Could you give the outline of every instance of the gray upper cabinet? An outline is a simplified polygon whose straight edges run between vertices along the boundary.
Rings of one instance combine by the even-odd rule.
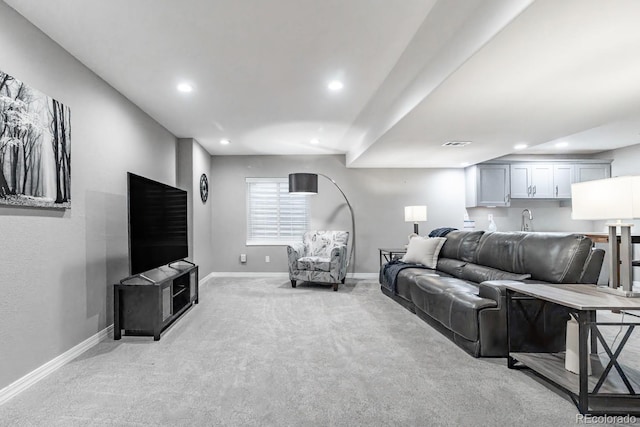
[[[554,196],[553,186],[554,182],[554,177],[553,175],[554,169],[552,164],[534,164],[532,167],[532,198],[553,198]]]
[[[466,168],[466,207],[485,207],[490,206],[501,207],[510,206],[511,199],[571,199],[571,183],[607,178],[611,176],[611,164],[588,159],[582,160],[550,160],[550,162],[520,161],[514,161],[502,163],[490,163],[480,164]]]
[[[511,184],[511,197],[515,199],[529,198],[531,194],[531,167],[525,164],[512,164],[510,176]]]
[[[561,199],[571,199],[571,184],[574,182],[575,164],[555,164],[553,167],[553,197]]]
[[[481,165],[472,166],[466,169],[466,207],[492,206],[510,206],[510,169],[508,164],[485,164]]]
[[[526,198],[554,198],[554,165],[544,163],[513,163],[511,166],[511,197],[515,199]]]
[[[604,164],[579,164],[575,165],[575,178],[574,182],[581,182],[609,178],[610,176],[610,170],[611,168],[609,163]]]

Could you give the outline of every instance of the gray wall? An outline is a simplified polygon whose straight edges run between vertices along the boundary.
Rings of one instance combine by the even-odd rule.
[[[630,146],[611,151],[601,153],[597,155],[598,158],[609,159],[613,159],[612,164],[612,177],[627,175],[636,175],[640,174],[640,144]]]
[[[428,205],[428,221],[420,224],[420,234],[427,234],[430,229],[445,226],[462,227],[464,215],[464,173],[462,169],[346,169],[343,155],[328,156],[212,156],[210,187],[213,210],[213,270],[217,272],[288,272],[285,246],[246,246],[246,200],[245,177],[285,177],[294,172],[311,172],[322,173],[334,179],[347,196],[354,209],[356,225],[356,273],[377,273],[379,266],[378,247],[397,247],[407,244],[407,236],[413,231],[413,224],[404,222],[404,205]],[[319,194],[311,196],[312,229],[339,229],[350,230],[351,224],[347,206],[339,191],[330,181],[319,176]],[[242,252],[248,255],[247,264],[241,264],[238,257]],[[265,255],[270,255],[271,263],[265,263]]]
[[[64,103],[72,109],[72,209],[67,211],[15,208],[0,208],[0,233],[2,244],[0,316],[0,389],[102,330],[112,323],[112,285],[128,274],[127,216],[126,205],[126,172],[131,171],[175,186],[176,138],[76,60],[4,3],[0,1],[0,49],[2,53],[2,70]]]
[[[210,183],[211,181],[211,157],[197,141],[193,140],[192,163],[193,209],[194,229],[193,242],[193,260],[199,267],[199,274],[201,279],[213,271],[213,266],[212,223],[212,216],[213,206],[210,195],[206,203],[202,202],[199,189],[200,183],[200,178],[203,173],[207,175]]]
[[[193,261],[194,248],[193,247],[193,220],[194,222],[193,213],[193,152],[194,140],[191,138],[179,138],[177,142],[176,169],[176,186],[181,189],[187,191],[188,219],[188,251],[189,255],[188,260]]]
[[[209,172],[211,165],[211,157],[201,145],[193,138],[180,138],[178,142],[176,165],[177,165],[177,187],[188,191],[189,216],[188,221],[189,247],[189,259],[198,265],[200,280],[212,272],[213,264],[212,255],[212,205],[209,200],[204,204],[201,199],[199,188],[201,175],[205,172],[210,179]]]
[[[284,177],[293,172],[320,172],[332,177],[345,192],[355,210],[357,233],[356,273],[376,273],[378,266],[378,247],[403,246],[413,226],[403,221],[403,206],[423,203],[428,206],[428,222],[420,224],[421,235],[432,229],[443,226],[461,227],[464,214],[464,171],[457,169],[346,169],[343,156],[213,156],[211,166],[211,192],[213,211],[213,272],[286,272],[286,249],[280,246],[246,246],[246,206],[245,177]],[[522,210],[528,207],[533,213],[532,231],[567,231],[578,232],[599,230],[597,222],[572,220],[570,203],[545,200],[514,200],[510,208],[473,208],[466,211],[476,222],[476,229],[483,230],[488,226],[487,214],[492,213],[499,231],[519,230]],[[312,229],[332,228],[351,229],[347,207],[337,189],[327,179],[319,178],[319,195],[312,196]],[[628,164],[633,165],[633,160],[627,160],[631,155],[640,158],[640,149],[635,152],[611,152],[601,158],[613,159],[624,158]],[[241,253],[248,254],[248,262],[242,265],[238,259]],[[265,263],[265,255],[270,255],[271,263]]]

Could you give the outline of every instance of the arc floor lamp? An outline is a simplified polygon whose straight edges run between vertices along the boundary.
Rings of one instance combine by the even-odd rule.
[[[355,249],[356,235],[355,221],[354,216],[353,209],[345,194],[335,181],[326,175],[319,173],[293,173],[289,175],[289,193],[306,194],[318,194],[318,176],[322,176],[331,182],[341,193],[345,200],[350,212],[352,227],[352,238],[350,254],[347,263],[347,272],[350,266],[351,267]],[[351,272],[355,272],[353,268]]]

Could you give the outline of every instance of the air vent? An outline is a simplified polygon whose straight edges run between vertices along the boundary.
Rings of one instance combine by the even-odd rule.
[[[460,147],[465,146],[471,143],[471,141],[448,141],[441,145],[443,146],[450,147]]]

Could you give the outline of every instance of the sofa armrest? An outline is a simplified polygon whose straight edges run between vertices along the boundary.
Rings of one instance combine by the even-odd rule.
[[[590,253],[586,261],[580,278],[579,283],[593,284],[597,284],[604,258],[605,252],[603,249],[593,248]]]
[[[489,280],[479,283],[479,297],[495,301],[498,305],[493,308],[489,308],[485,309],[480,312],[480,336],[483,347],[481,350],[483,355],[490,356],[504,357],[508,355],[507,328],[506,284],[512,284],[523,283],[515,280]]]
[[[301,242],[297,242],[291,244],[287,246],[287,250],[289,269],[290,272],[297,269],[297,260],[305,255],[306,249],[305,245]]]
[[[543,302],[541,307],[541,301],[533,299],[534,300],[520,300],[518,305],[513,306],[509,314],[512,331],[511,338],[512,351],[533,352],[557,352],[564,350],[566,321],[569,317],[569,308],[549,302]],[[506,285],[524,283],[519,281],[503,280],[481,282],[479,286],[479,296],[497,301],[498,305],[493,313],[486,313],[500,318],[496,324],[504,325],[504,342],[499,344],[507,351],[506,329],[507,319],[506,294]]]
[[[330,261],[330,271],[331,277],[337,280],[341,280],[346,276],[347,262],[348,262],[347,255],[347,245],[335,245],[331,250]]]
[[[331,248],[330,257],[332,261],[338,257],[342,256],[342,255],[346,254],[347,245],[335,245]]]
[[[483,298],[492,299],[498,303],[499,310],[505,302],[506,304],[506,284],[519,284],[524,282],[519,281],[507,280],[493,280],[491,281],[485,281],[479,284],[479,296]]]

